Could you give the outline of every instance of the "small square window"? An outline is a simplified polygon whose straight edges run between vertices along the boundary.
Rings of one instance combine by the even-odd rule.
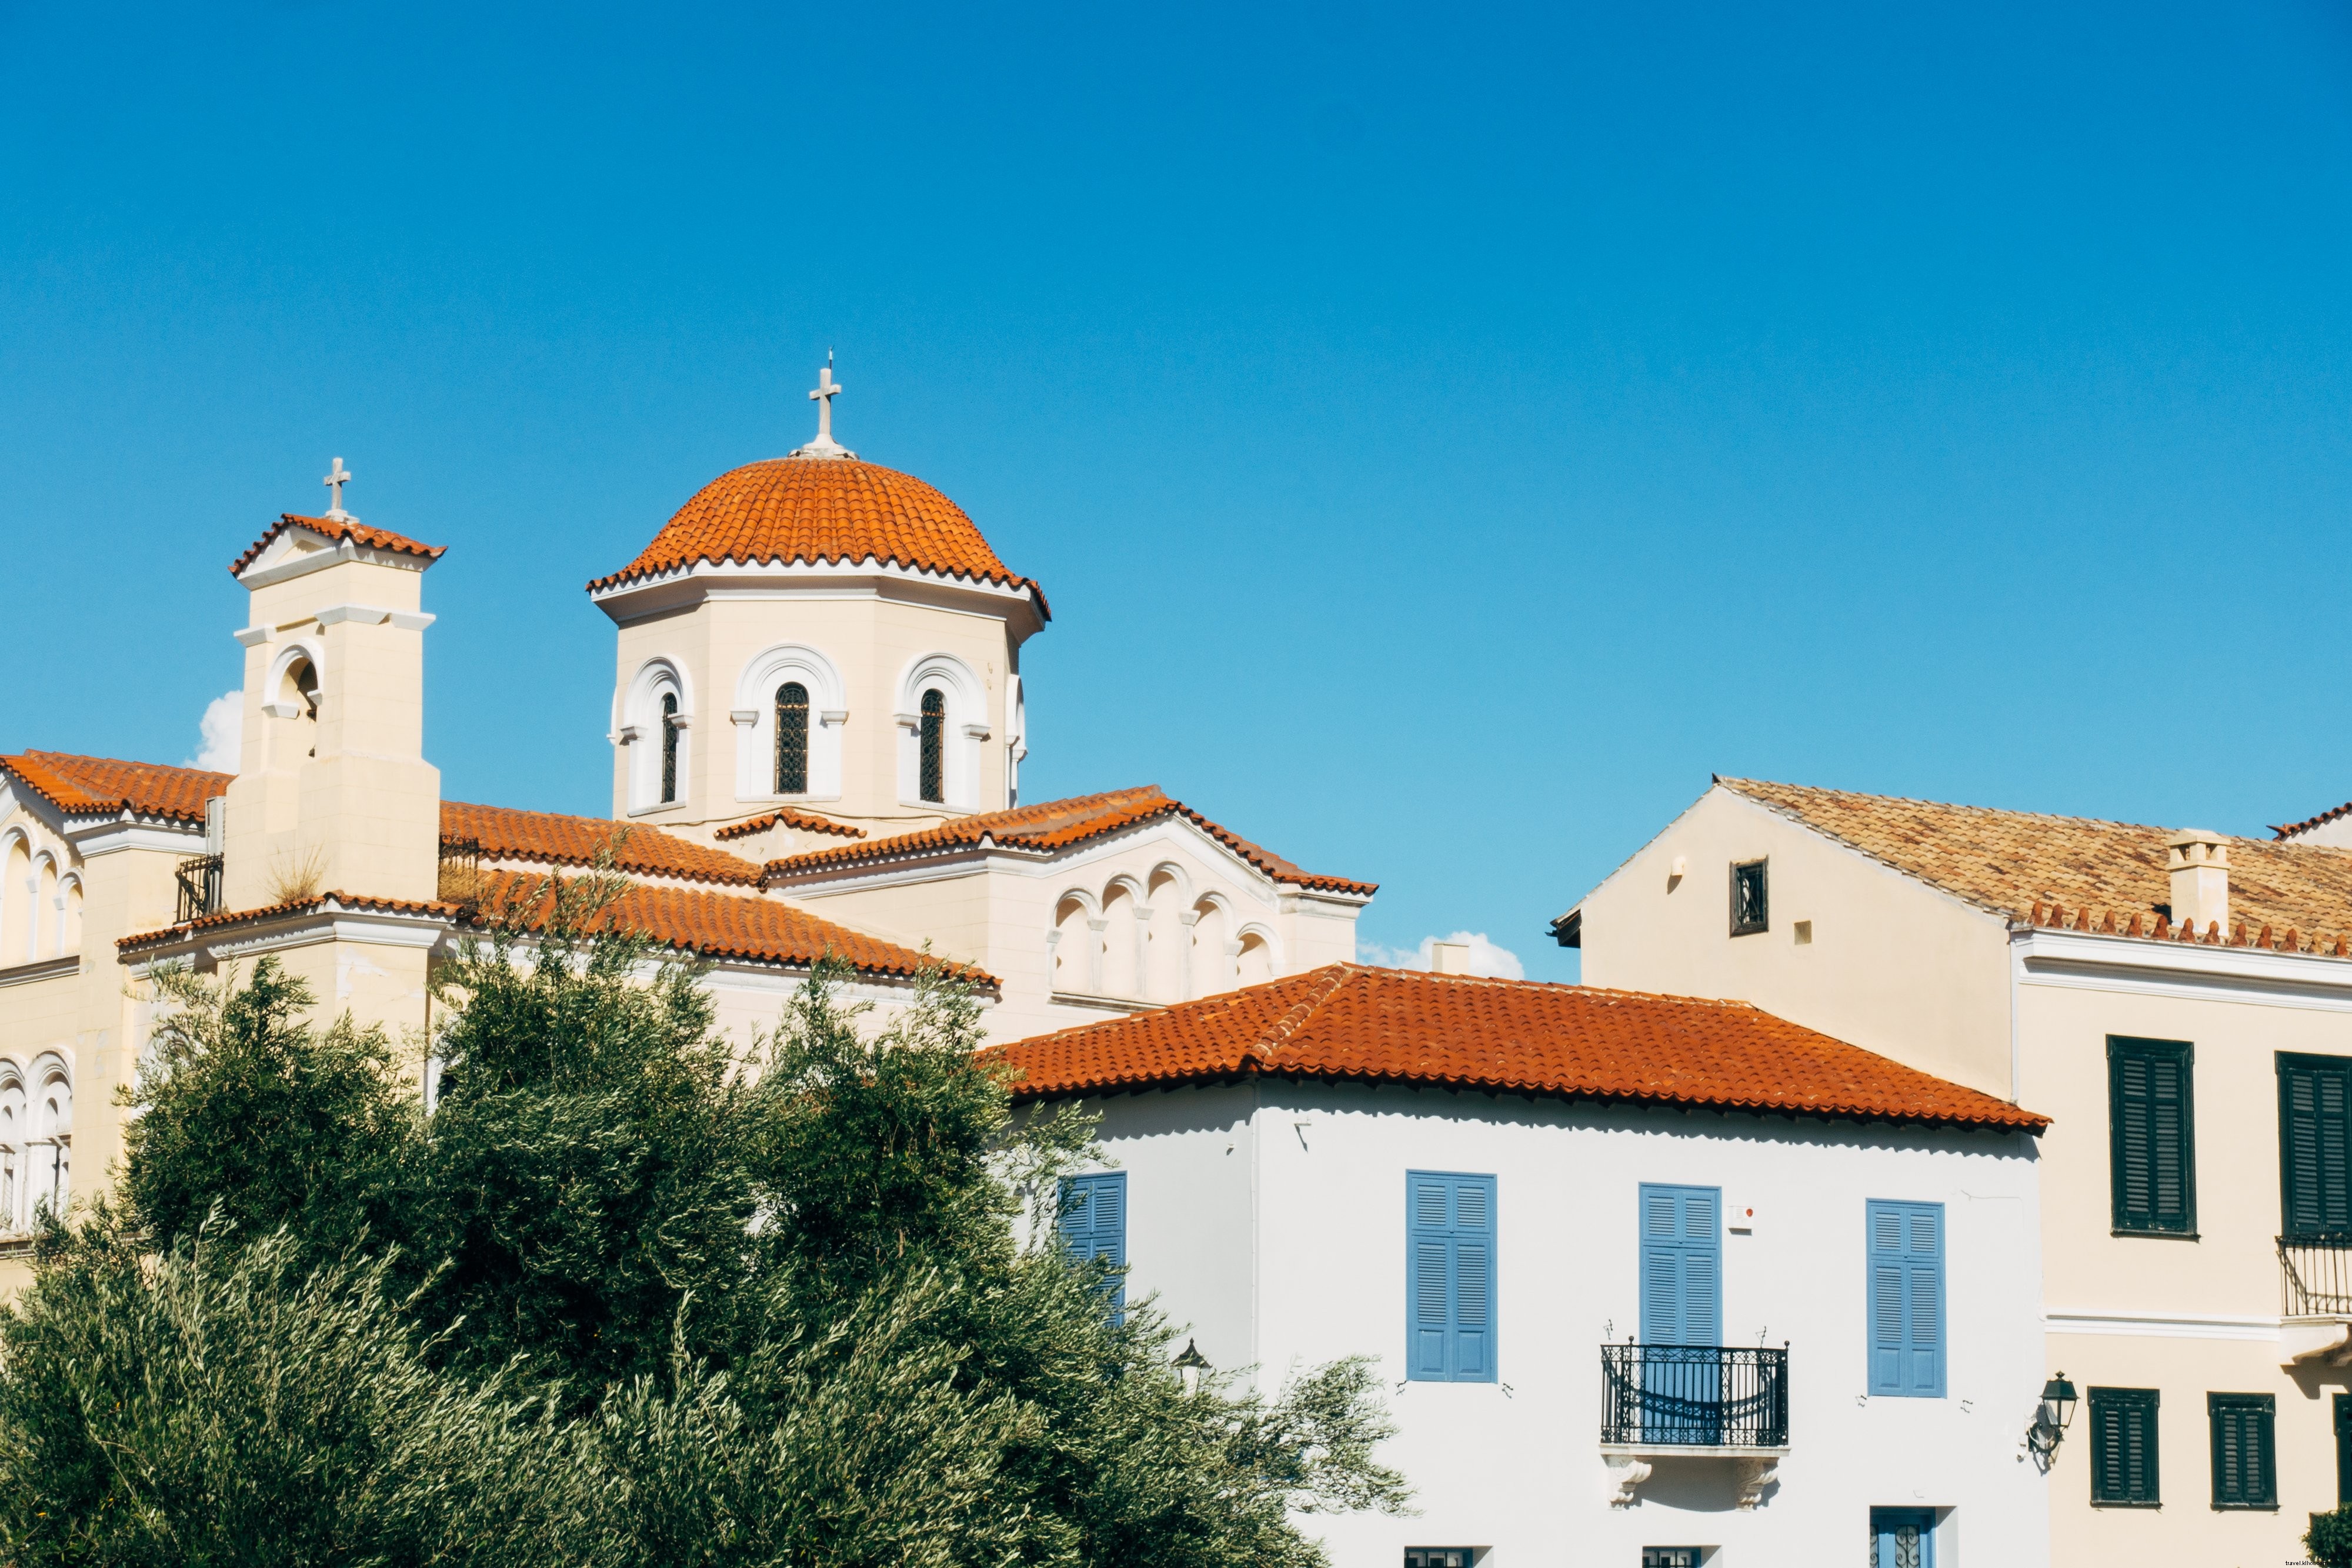
[[[1730,876],[1730,935],[1737,936],[1766,931],[1769,926],[1767,875],[1768,861],[1760,859],[1732,865]]]
[[[1643,1547],[1642,1554],[1642,1568],[1701,1568],[1702,1552],[1700,1548],[1691,1546]]]
[[[1472,1568],[1475,1549],[1465,1547],[1423,1547],[1405,1549],[1405,1568]]]

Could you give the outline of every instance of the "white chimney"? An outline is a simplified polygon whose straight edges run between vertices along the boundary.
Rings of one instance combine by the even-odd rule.
[[[1470,944],[1446,942],[1432,942],[1432,971],[1441,973],[1466,974],[1469,971],[1470,960]]]
[[[2200,932],[2218,923],[2225,932],[2230,926],[2227,844],[2225,837],[2207,830],[2185,829],[2173,834],[2168,841],[2168,865],[2171,914],[2175,924],[2193,924]]]

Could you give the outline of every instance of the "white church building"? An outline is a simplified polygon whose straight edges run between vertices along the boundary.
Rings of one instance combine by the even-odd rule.
[[[1070,1246],[1122,1258],[1129,1300],[1156,1296],[1211,1364],[1276,1385],[1293,1364],[1358,1352],[1379,1357],[1402,1433],[1387,1456],[1417,1488],[1419,1517],[1308,1520],[1346,1568],[1512,1568],[1531,1563],[1695,1568],[1848,1560],[1911,1564],[2046,1563],[2047,1508],[2022,1436],[2042,1383],[2035,1114],[1740,1005],[1365,968],[1353,962],[1370,882],[1307,870],[1147,784],[1034,803],[1019,790],[1027,729],[1022,649],[1051,619],[1043,586],[1006,567],[966,513],[924,480],[863,460],[833,439],[828,369],[814,442],[712,479],[587,596],[613,626],[611,814],[595,818],[446,800],[423,747],[428,576],[446,552],[351,514],[338,458],[322,515],[281,514],[228,564],[245,590],[241,747],[234,773],[28,749],[0,754],[0,1292],[22,1283],[31,1216],[100,1185],[121,1152],[120,1088],[135,1078],[157,965],[209,970],[276,953],[336,1014],[425,1038],[431,977],[499,892],[606,858],[628,881],[613,912],[625,927],[703,961],[722,1026],[748,1037],[829,952],[883,1011],[903,1005],[927,948],[966,975],[1026,1099],[1082,1099],[1103,1111],[1108,1162],[1066,1194]]]

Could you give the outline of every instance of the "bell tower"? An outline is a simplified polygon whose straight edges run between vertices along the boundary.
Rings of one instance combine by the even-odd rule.
[[[420,609],[422,576],[444,551],[363,524],[341,507],[341,489],[351,478],[339,457],[326,480],[331,502],[323,518],[285,514],[231,568],[250,596],[247,626],[234,634],[246,649],[240,763],[226,796],[222,898],[230,910],[261,908],[328,891],[421,901],[438,892],[439,773],[422,756],[424,631],[435,618]]]

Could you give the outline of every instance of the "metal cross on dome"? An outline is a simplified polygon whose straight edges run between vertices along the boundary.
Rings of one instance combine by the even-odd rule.
[[[335,521],[348,521],[349,515],[342,508],[342,486],[354,477],[344,468],[342,458],[337,456],[332,462],[332,471],[321,481],[331,490],[331,505],[325,514],[326,518]]]

